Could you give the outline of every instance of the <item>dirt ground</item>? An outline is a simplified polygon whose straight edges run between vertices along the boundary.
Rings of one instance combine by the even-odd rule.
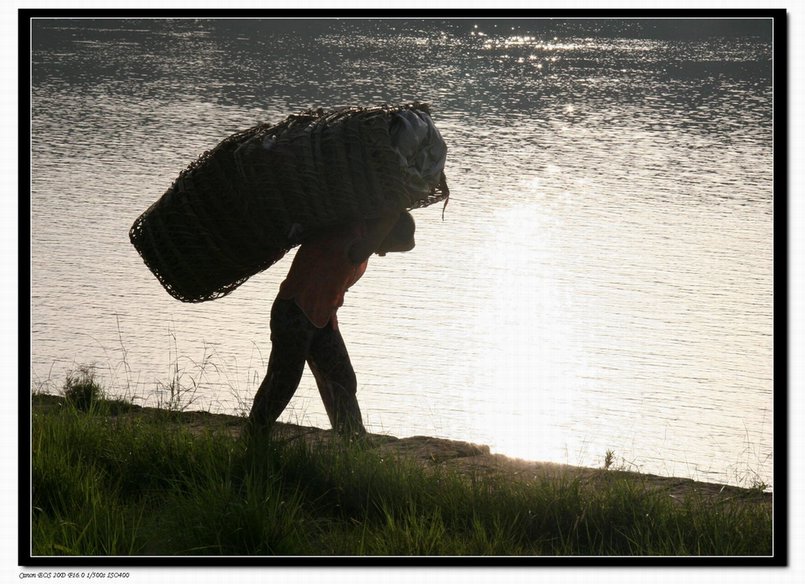
[[[619,470],[586,468],[549,462],[528,461],[491,453],[488,446],[425,436],[399,438],[382,435],[369,435],[369,447],[375,449],[383,456],[407,458],[417,461],[427,468],[443,467],[460,473],[475,480],[482,480],[486,478],[503,478],[512,481],[538,481],[544,479],[571,479],[578,478],[587,483],[612,476],[637,481],[648,488],[660,490],[677,502],[682,502],[687,495],[697,494],[715,498],[721,501],[762,502],[772,505],[772,494],[733,486]],[[332,432],[313,428],[303,428],[296,426],[285,426],[279,430],[290,437],[303,438],[311,442],[332,440]]]
[[[687,495],[697,494],[715,498],[720,501],[760,502],[771,505],[774,501],[771,493],[725,485],[618,470],[593,469],[547,462],[521,460],[491,453],[489,447],[466,442],[423,436],[401,438],[371,433],[364,442],[366,448],[376,450],[383,457],[397,457],[417,461],[426,468],[446,468],[460,473],[474,480],[503,477],[511,481],[533,481],[545,479],[579,479],[589,482],[612,476],[638,481],[647,488],[660,490],[677,502],[682,502]],[[176,423],[185,426],[194,433],[223,432],[235,437],[239,437],[247,421],[242,417],[202,412],[179,412],[172,415]],[[336,439],[330,430],[279,423],[275,431],[278,438],[285,440],[303,440],[310,444],[326,444]],[[50,396],[37,396],[34,400],[34,408],[63,407],[61,398]],[[119,415],[132,416],[166,415],[164,411],[132,406],[129,411]]]

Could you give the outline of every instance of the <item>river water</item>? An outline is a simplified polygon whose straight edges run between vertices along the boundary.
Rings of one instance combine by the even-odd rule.
[[[270,353],[268,322],[271,303],[292,259],[292,253],[221,300],[194,305],[181,304],[164,291],[128,242],[128,228],[190,161],[235,131],[312,107],[426,100],[449,148],[446,173],[451,191],[449,206],[416,210],[417,246],[411,253],[374,257],[364,278],[350,291],[338,317],[359,379],[359,398],[369,430],[403,437],[423,434],[489,444],[493,451],[524,458],[597,466],[611,450],[617,465],[646,472],[737,484],[773,483],[773,131],[770,24],[750,23],[736,34],[700,20],[671,28],[630,21],[314,20],[38,20],[32,24],[31,388],[58,391],[68,371],[91,364],[109,392],[154,405],[178,398],[180,407],[231,413],[247,412]],[[308,372],[282,420],[329,427],[313,379]]]

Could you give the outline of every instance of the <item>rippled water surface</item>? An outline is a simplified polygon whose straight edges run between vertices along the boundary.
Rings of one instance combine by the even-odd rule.
[[[163,290],[128,242],[128,228],[191,160],[233,132],[315,106],[427,100],[448,147],[449,205],[415,211],[418,245],[411,253],[372,258],[367,274],[348,294],[339,319],[359,378],[359,397],[369,430],[402,436],[424,434],[487,443],[496,451],[520,457],[599,466],[610,449],[618,463],[647,472],[742,484],[773,483],[772,99],[770,35],[669,35],[644,38],[611,22],[607,33],[571,22],[523,21],[513,28],[496,22],[325,21],[37,20],[32,31],[31,371],[34,387],[58,388],[71,368],[91,363],[111,391],[155,403],[170,400],[171,379],[189,406],[232,413],[248,410],[270,353],[268,321],[271,304],[293,254],[222,299],[198,305],[182,305]],[[283,419],[328,427],[312,376],[307,374]]]

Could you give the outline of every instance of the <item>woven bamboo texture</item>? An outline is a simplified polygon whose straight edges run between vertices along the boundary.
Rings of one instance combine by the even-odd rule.
[[[227,295],[252,276],[270,267],[294,246],[323,229],[357,218],[371,218],[392,210],[410,210],[444,200],[450,195],[443,170],[424,181],[409,169],[392,143],[391,125],[395,123],[395,115],[408,110],[430,117],[427,105],[417,103],[373,108],[343,108],[336,110],[313,110],[293,115],[277,125],[262,124],[230,136],[188,166],[165,193],[135,221],[129,232],[131,241],[152,273],[172,296],[184,302],[203,302]],[[446,153],[446,147],[431,122],[433,133],[426,139]]]

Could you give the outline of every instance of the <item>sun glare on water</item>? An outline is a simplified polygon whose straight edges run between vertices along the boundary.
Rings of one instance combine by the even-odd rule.
[[[585,368],[585,359],[576,336],[562,317],[571,294],[561,280],[562,259],[550,241],[557,227],[548,225],[549,217],[536,203],[500,209],[492,223],[496,227],[484,236],[485,244],[479,253],[478,264],[488,270],[487,277],[478,282],[482,299],[472,337],[476,376],[474,384],[495,396],[479,414],[495,432],[492,448],[526,459],[553,460],[566,456],[569,447],[555,429],[573,425],[573,418]]]

